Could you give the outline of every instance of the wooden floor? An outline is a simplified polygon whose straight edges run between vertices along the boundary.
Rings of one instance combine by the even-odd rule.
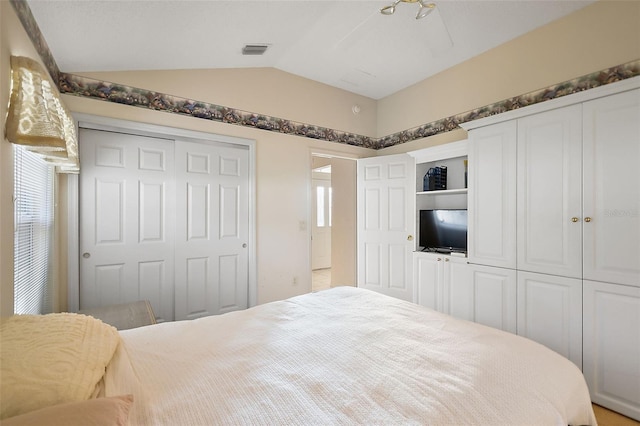
[[[598,426],[640,426],[640,422],[634,420],[620,414],[614,412],[602,407],[595,404],[592,404],[598,424]]]

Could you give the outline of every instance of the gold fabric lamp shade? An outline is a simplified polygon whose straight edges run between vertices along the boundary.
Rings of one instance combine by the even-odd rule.
[[[29,58],[12,56],[11,60],[12,76],[12,89],[6,123],[6,139],[13,143],[27,146],[29,150],[38,153],[47,161],[57,166],[57,172],[72,173],[77,173],[79,169],[77,139],[75,125],[68,110],[63,104],[58,91],[46,72],[38,62]]]

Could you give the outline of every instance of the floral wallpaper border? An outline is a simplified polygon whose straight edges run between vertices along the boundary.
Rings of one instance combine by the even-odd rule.
[[[45,40],[25,0],[10,0],[23,26],[62,93],[182,115],[309,138],[375,149],[380,149],[455,130],[463,123],[557,98],[634,77],[640,75],[640,59],[583,76],[542,89],[501,101],[466,112],[389,135],[378,139],[342,131],[222,106],[211,103],[183,98],[175,96],[60,72]]]

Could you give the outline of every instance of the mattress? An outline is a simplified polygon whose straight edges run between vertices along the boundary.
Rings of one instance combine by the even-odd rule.
[[[596,425],[587,387],[579,369],[567,359],[528,339],[481,325],[456,319],[420,306],[363,289],[340,287],[221,315],[120,331],[121,342],[104,376],[106,396],[134,394],[131,424],[150,425],[275,424],[324,424],[537,425]]]

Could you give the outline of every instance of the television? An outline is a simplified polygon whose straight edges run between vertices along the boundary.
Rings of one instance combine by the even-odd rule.
[[[467,210],[459,209],[439,209],[437,210],[420,210],[419,227],[419,246],[422,247],[422,251],[435,251],[445,253],[459,252],[466,253],[467,249]]]

